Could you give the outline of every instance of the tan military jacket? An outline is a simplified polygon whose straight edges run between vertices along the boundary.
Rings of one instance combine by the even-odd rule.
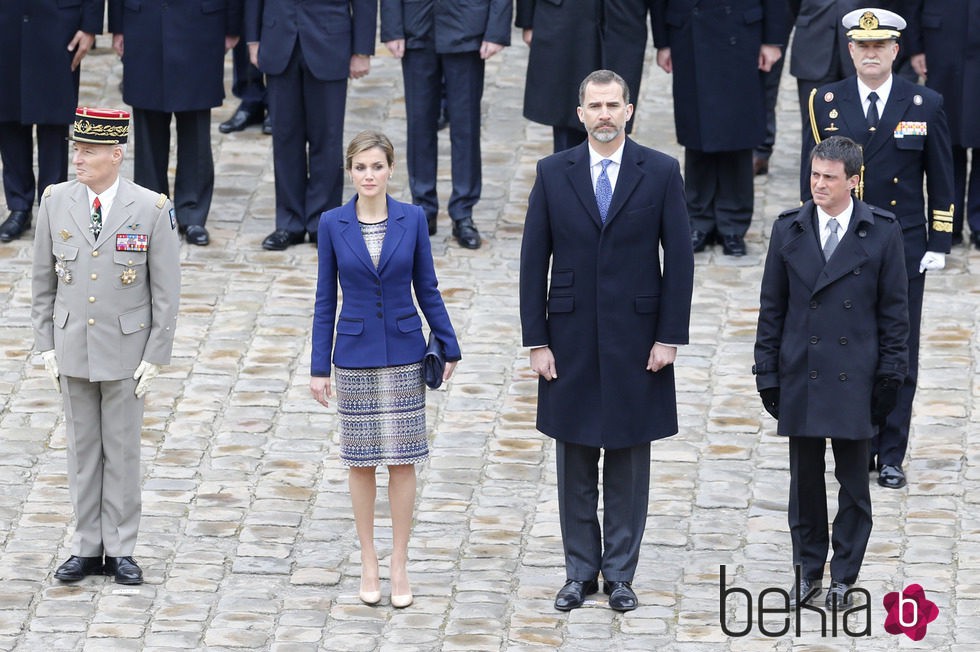
[[[61,374],[96,381],[119,380],[131,376],[142,359],[161,366],[170,362],[180,293],[179,241],[169,199],[121,178],[117,194],[96,241],[90,228],[91,213],[86,186],[75,180],[47,187],[42,199],[35,230],[32,319],[37,351],[55,350]]]

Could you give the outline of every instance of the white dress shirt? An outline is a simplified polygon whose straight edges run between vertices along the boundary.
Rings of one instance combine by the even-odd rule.
[[[840,226],[838,233],[838,242],[842,241],[847,231],[852,214],[854,205],[853,200],[849,200],[848,206],[838,215],[830,215],[824,211],[821,207],[817,206],[816,210],[819,227],[819,231],[821,248],[826,247],[826,242],[830,235],[831,231],[828,226],[829,220],[833,218],[836,219]]]
[[[623,142],[610,156],[602,156],[593,149],[591,143],[589,143],[590,164],[590,170],[592,179],[593,191],[595,192],[597,180],[602,171],[601,161],[607,159],[611,161],[606,170],[610,183],[611,188],[614,194],[621,164],[625,143],[625,138]]]
[[[882,115],[893,84],[893,78],[890,74],[888,79],[877,89],[872,89],[863,83],[860,78],[857,78],[858,91],[861,99],[863,113],[866,118],[870,107],[868,99],[868,95],[874,90],[878,96],[877,105],[878,109],[879,121]]]
[[[98,195],[90,188],[86,185],[89,203],[89,210],[91,215],[94,200],[98,197],[101,206],[103,225],[104,225],[116,197],[120,182],[118,175],[113,184],[102,193]]]

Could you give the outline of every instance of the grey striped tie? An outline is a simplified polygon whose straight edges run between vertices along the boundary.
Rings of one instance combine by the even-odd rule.
[[[831,218],[827,224],[830,234],[824,243],[823,252],[825,260],[829,260],[837,247],[839,243],[838,231],[840,227],[839,223],[835,218]]]

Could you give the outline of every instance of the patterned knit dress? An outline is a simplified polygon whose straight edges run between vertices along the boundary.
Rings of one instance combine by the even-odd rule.
[[[366,369],[335,368],[335,377],[341,448],[340,455],[342,463],[348,466],[362,467],[421,463],[428,457],[425,417],[425,389],[420,362],[407,365]],[[387,220],[377,224],[359,223],[364,240],[373,263],[377,268],[387,226]]]

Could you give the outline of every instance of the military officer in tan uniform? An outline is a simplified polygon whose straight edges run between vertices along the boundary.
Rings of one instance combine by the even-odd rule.
[[[129,114],[124,111],[78,108],[72,134],[76,180],[49,186],[42,197],[35,235],[32,318],[37,346],[46,368],[64,398],[68,448],[69,488],[77,522],[69,559],[55,571],[56,579],[75,582],[88,575],[105,573],[121,584],[141,584],[143,573],[133,558],[141,510],[140,442],[145,391],[161,367],[170,361],[180,290],[179,241],[170,200],[118,176],[129,131]]]

